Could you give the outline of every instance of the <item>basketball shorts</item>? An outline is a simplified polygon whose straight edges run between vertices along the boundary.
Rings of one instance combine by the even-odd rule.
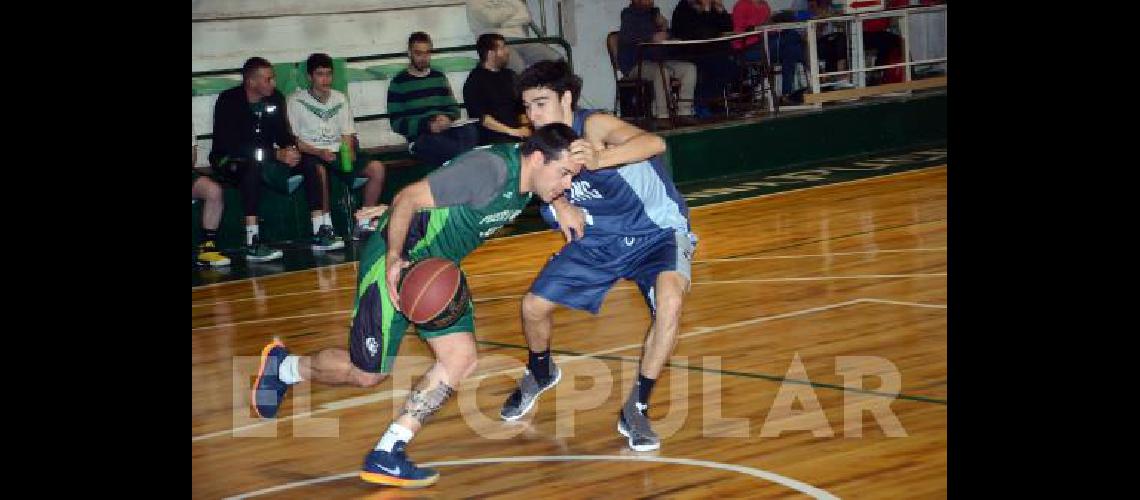
[[[642,236],[589,236],[567,244],[549,260],[530,288],[530,292],[556,303],[597,314],[608,291],[619,278],[630,279],[636,283],[651,312],[655,315],[654,288],[659,273],[676,270],[691,282],[691,261],[695,242],[688,234],[669,229]]]
[[[352,163],[352,172],[345,172],[342,170],[340,153],[336,153],[334,160],[330,162],[325,161],[318,156],[305,153],[302,154],[301,163],[299,166],[303,167],[312,164],[325,165],[328,172],[341,176],[342,178],[362,176],[367,164],[372,161],[372,157],[363,153],[357,148],[354,160]]]
[[[350,359],[357,368],[370,373],[390,373],[406,329],[410,323],[405,316],[394,308],[386,287],[386,243],[382,233],[387,231],[381,226],[367,243],[359,269],[357,295],[352,316],[349,344]],[[427,339],[463,332],[474,332],[474,306],[470,300],[462,316],[451,326],[438,330],[433,330],[417,327],[420,337]]]

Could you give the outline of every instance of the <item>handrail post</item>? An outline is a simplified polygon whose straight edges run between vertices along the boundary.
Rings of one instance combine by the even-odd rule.
[[[900,30],[902,37],[902,46],[904,69],[904,81],[908,82],[912,80],[912,67],[909,63],[911,62],[910,51],[911,46],[909,36],[909,10],[904,10],[900,18],[898,17],[901,23]]]
[[[821,92],[820,79],[818,68],[819,64],[818,61],[816,33],[816,20],[808,20],[806,35],[808,39],[809,67],[804,69],[808,76],[811,86],[812,94],[818,94]],[[793,73],[796,68],[792,68]],[[785,72],[788,69],[784,68]]]
[[[856,15],[849,23],[852,43],[849,44],[852,53],[850,56],[851,68],[854,72],[854,83],[858,89],[865,87],[865,79],[866,75],[864,70],[865,66],[864,45],[862,23],[860,16]]]

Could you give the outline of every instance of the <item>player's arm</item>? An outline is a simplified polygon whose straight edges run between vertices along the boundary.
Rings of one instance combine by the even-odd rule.
[[[604,149],[594,148],[595,162],[584,161],[585,168],[592,170],[623,165],[649,159],[666,151],[665,141],[659,136],[641,129],[611,115],[603,113],[594,113],[588,118],[585,139],[591,146],[602,145]]]
[[[584,237],[585,223],[585,217],[581,209],[575,206],[568,201],[565,195],[551,202],[550,205],[554,215],[554,220],[550,222],[552,226],[561,231],[568,242],[573,241],[576,233],[578,239]]]
[[[525,137],[529,135],[529,130],[524,127],[516,129],[496,120],[493,116],[489,114],[482,115],[481,125],[490,130],[516,137]]]
[[[404,188],[395,197],[389,209],[391,214],[388,224],[387,278],[390,297],[399,310],[396,291],[401,269],[410,265],[401,257],[412,218],[417,211],[434,207],[466,205],[478,208],[487,206],[500,192],[507,178],[507,166],[503,159],[490,152],[477,150],[463,155],[419,181]]]

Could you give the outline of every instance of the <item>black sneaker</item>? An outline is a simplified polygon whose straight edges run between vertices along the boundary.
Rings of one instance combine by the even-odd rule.
[[[314,250],[319,250],[323,251],[340,249],[344,247],[344,243],[343,239],[335,235],[334,231],[331,225],[326,224],[320,226],[317,233],[313,234],[311,248]]]
[[[273,249],[260,242],[259,235],[254,235],[251,244],[245,246],[244,252],[247,261],[256,262],[260,262],[278,259],[283,256],[283,252],[278,249]]]

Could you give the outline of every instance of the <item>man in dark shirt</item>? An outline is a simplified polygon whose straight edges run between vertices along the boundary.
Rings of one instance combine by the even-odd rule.
[[[668,22],[653,4],[653,0],[631,0],[630,5],[622,10],[618,41],[618,64],[623,75],[651,81],[653,86],[653,116],[659,119],[668,117],[666,93],[670,90],[670,78],[680,79],[678,110],[682,124],[692,124],[692,101],[697,80],[697,68],[691,63],[670,58],[665,48],[658,46],[645,48],[642,56],[643,60],[639,67],[636,54],[640,43],[661,42],[668,39]]]
[[[495,143],[516,142],[529,135],[529,129],[522,125],[520,118],[522,112],[521,101],[517,98],[514,88],[516,74],[507,67],[510,55],[503,36],[495,33],[488,33],[478,36],[476,47],[481,63],[471,71],[463,87],[463,94],[468,113],[471,118],[480,120],[480,145]]]
[[[215,104],[213,122],[213,142],[209,159],[216,172],[238,185],[242,195],[246,229],[246,240],[245,254],[248,261],[258,262],[282,258],[281,250],[269,248],[260,241],[257,219],[257,211],[260,195],[260,183],[278,178],[284,186],[291,167],[297,165],[301,157],[286,119],[286,106],[284,96],[275,88],[275,75],[272,65],[263,58],[253,57],[244,62],[242,70],[243,84],[220,93]]]
[[[727,41],[693,46],[687,49],[686,58],[697,66],[698,77],[695,92],[698,107],[721,98],[723,89],[726,85],[738,77],[739,71],[730,54],[731,48]],[[717,38],[733,31],[732,19],[721,0],[681,0],[674,9],[672,20],[672,31],[675,38],[682,40],[695,40]]]

